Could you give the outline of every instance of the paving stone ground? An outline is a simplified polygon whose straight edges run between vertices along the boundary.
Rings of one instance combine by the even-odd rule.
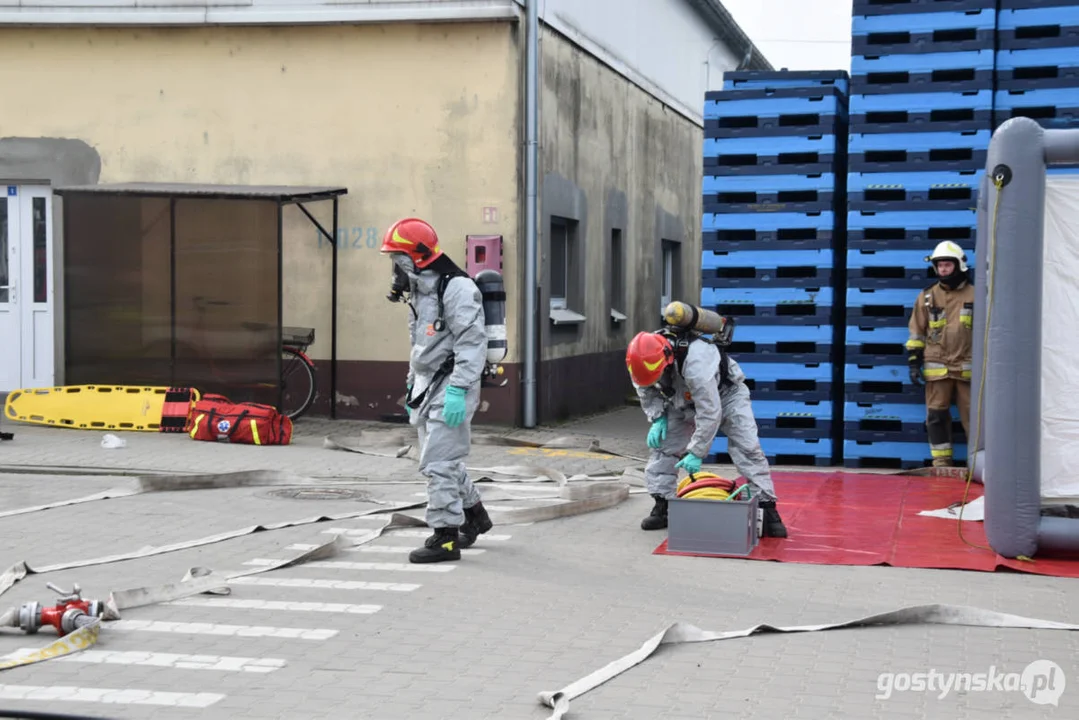
[[[962,604],[1079,624],[1075,581],[1018,574],[789,564],[651,555],[663,535],[638,530],[652,502],[643,493],[608,510],[526,525],[498,525],[457,563],[420,569],[407,563],[407,552],[421,543],[425,531],[395,531],[331,561],[350,565],[304,565],[262,573],[234,586],[230,596],[201,595],[182,603],[129,609],[121,622],[105,624],[97,647],[70,658],[0,672],[0,709],[65,712],[100,718],[313,719],[317,718],[540,720],[550,713],[537,702],[537,692],[561,688],[631,651],[676,620],[710,630],[738,630],[762,623],[789,625],[836,622],[906,606],[936,602]],[[628,718],[1073,718],[1079,716],[1079,632],[912,626],[774,635],[664,648],[636,667],[572,701],[569,718],[582,720]],[[348,482],[359,499],[285,499],[268,487],[147,493],[0,518],[0,570],[20,561],[39,568],[179,542],[255,525],[284,522],[422,501],[423,485],[413,459],[356,454],[322,447],[326,435],[362,443],[393,456],[402,426],[317,420],[299,421],[294,445],[275,449],[196,443],[181,435],[125,433],[126,448],[102,449],[101,434],[3,423],[17,437],[0,445],[0,512],[129,486],[138,473],[215,473],[262,469],[292,472],[312,483]],[[111,591],[178,581],[192,567],[242,572],[326,541],[342,530],[369,531],[385,520],[381,517],[305,524],[159,555],[28,576],[0,597],[0,611],[33,599],[53,603],[45,582],[81,584],[87,597],[105,597]],[[524,431],[476,427],[477,437],[514,437],[540,443],[563,436],[577,439],[576,449],[548,450],[476,445],[469,464],[474,467],[532,464],[574,473],[617,473],[640,462],[582,451],[595,438],[607,450],[643,458],[646,424],[636,407],[563,425]],[[1055,661],[1069,682],[1057,705],[1035,705],[1018,692],[895,692],[888,699],[876,698],[880,673],[1019,672],[1037,658]],[[45,645],[54,635],[0,631],[0,655]],[[543,493],[518,484],[482,483],[486,497]],[[490,501],[498,523],[498,507],[533,505],[529,500]]]

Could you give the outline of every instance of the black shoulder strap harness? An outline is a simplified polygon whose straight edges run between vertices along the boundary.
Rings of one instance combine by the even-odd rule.
[[[697,331],[680,329],[668,327],[656,332],[669,340],[674,350],[675,364],[680,375],[684,377],[683,368],[690,343],[697,339],[716,345],[720,352],[720,367],[721,387],[727,387],[733,384],[729,378],[729,356],[722,346],[718,343],[715,337]]]
[[[443,273],[439,278],[437,286],[438,314],[432,328],[437,332],[443,331],[446,327],[444,317],[445,312],[444,303],[444,293],[450,281],[456,277],[470,277],[466,272],[458,270],[453,272]],[[418,408],[425,398],[428,391],[452,372],[455,364],[455,358],[451,353],[435,372],[430,384],[417,398],[406,398],[406,404],[413,409]]]
[[[445,329],[444,312],[444,293],[450,281],[456,277],[469,277],[467,273],[463,271],[445,273],[440,276],[437,287],[438,311],[438,316],[434,324],[434,328],[436,332],[440,332]]]

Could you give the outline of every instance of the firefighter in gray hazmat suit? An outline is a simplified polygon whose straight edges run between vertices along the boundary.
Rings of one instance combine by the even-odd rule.
[[[394,280],[389,299],[397,302],[408,291],[411,352],[407,381],[406,409],[412,426],[417,428],[420,451],[419,467],[427,482],[426,522],[435,532],[409,556],[412,563],[424,563],[460,560],[460,550],[470,546],[493,526],[478,491],[468,477],[465,463],[471,445],[470,430],[472,419],[480,404],[480,383],[488,348],[481,294],[474,281],[440,250],[436,233],[426,221],[408,217],[392,225],[384,236],[381,252],[390,254],[394,265]]]
[[[645,470],[646,487],[655,502],[652,512],[640,522],[643,530],[656,530],[668,527],[668,500],[676,496],[678,467],[692,475],[699,471],[717,433],[721,430],[727,437],[731,459],[754,493],[761,495],[760,506],[763,512],[763,536],[784,538],[787,532],[776,506],[776,495],[767,460],[761,448],[744,373],[738,364],[714,343],[694,333],[642,332],[633,338],[627,350],[627,365],[644,413],[652,424],[647,441],[651,451]]]

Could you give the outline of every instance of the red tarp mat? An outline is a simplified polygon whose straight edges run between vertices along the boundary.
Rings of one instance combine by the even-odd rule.
[[[1029,573],[1062,577],[1079,577],[1079,560],[1035,558],[1035,562],[1006,559],[989,549],[982,522],[962,521],[962,539],[958,533],[958,520],[919,516],[920,511],[941,509],[964,500],[965,482],[954,479],[838,472],[828,473],[772,472],[779,500],[778,507],[789,532],[787,539],[763,538],[750,555],[740,559],[831,565],[888,565],[899,567],[977,570],[991,572],[1003,568]],[[982,495],[982,486],[972,482],[966,501],[971,502]],[[668,552],[666,538],[653,554],[695,556],[699,554]]]

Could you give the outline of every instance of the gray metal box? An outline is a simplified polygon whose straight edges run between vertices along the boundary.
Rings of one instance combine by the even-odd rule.
[[[747,556],[757,546],[759,539],[759,495],[747,500],[723,501],[719,500],[671,498],[668,502],[668,535],[667,550],[674,552],[684,552],[708,555],[724,555]]]

